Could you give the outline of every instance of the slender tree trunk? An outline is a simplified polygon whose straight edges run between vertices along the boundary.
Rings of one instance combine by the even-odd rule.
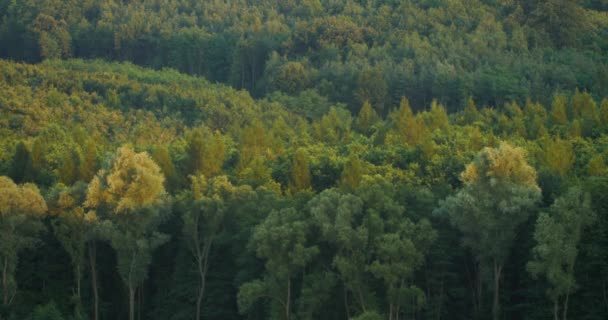
[[[567,320],[568,307],[569,295],[569,291],[566,295],[564,302],[563,309],[563,320]]]
[[[3,291],[3,305],[6,306],[9,304],[8,282],[8,258],[4,256],[3,263],[3,271],[2,275]]]
[[[99,297],[97,280],[96,265],[96,245],[94,241],[93,241],[88,244],[89,259],[91,271],[91,284],[92,286],[94,303],[92,320],[98,320],[99,312]]]
[[[139,310],[137,313],[137,319],[140,320],[141,320],[142,314],[141,310],[142,310],[143,301],[144,293],[144,287],[145,283],[142,283],[142,284],[137,291],[138,301],[138,305],[137,310]]]
[[[79,264],[76,268],[76,284],[77,288],[76,292],[78,300],[80,301],[81,297],[81,267]]]
[[[291,291],[291,280],[289,276],[287,283],[287,297],[285,307],[286,315],[286,319],[289,320],[290,320],[290,309]]]
[[[359,302],[364,313],[365,311],[366,313],[366,308],[363,297],[362,293],[360,288],[359,287],[357,291]]]
[[[77,318],[82,318],[82,312],[81,314],[82,309],[81,290],[81,282],[82,266],[78,264],[75,268],[76,292],[76,297],[75,314],[79,317]]]
[[[494,263],[494,298],[492,311],[493,313],[493,318],[494,320],[498,320],[500,317],[500,300],[499,294],[500,290],[500,280],[502,269],[502,265],[500,264],[495,260]]]
[[[343,284],[343,285],[344,303],[346,315],[347,316],[347,320],[351,319],[350,311],[348,303],[348,292],[345,284]]]
[[[437,308],[437,320],[439,320],[441,319],[443,303],[444,293],[444,278],[442,274],[441,279],[440,289],[439,298],[439,302]]]
[[[134,289],[132,284],[130,282],[129,285],[129,320],[134,320],[135,318],[135,293],[135,289]]]
[[[558,315],[559,311],[559,305],[557,297],[554,301],[554,311],[553,309],[554,316],[554,320],[558,320],[559,319]]]
[[[389,320],[393,320],[393,303],[390,303],[389,306]]]
[[[603,284],[603,293],[604,305],[606,308],[606,312],[608,312],[608,297],[606,285],[606,281],[604,281]]]
[[[200,279],[199,296],[198,294],[197,303],[196,320],[200,320],[201,316],[201,311],[206,285],[206,276],[208,269],[208,265],[209,255],[212,244],[212,239],[208,239],[204,245],[202,255],[199,250],[199,256],[197,260],[198,264],[198,268]]]

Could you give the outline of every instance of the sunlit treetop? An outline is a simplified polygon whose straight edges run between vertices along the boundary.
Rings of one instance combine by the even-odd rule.
[[[492,148],[486,147],[477,158],[476,160],[466,166],[465,171],[461,174],[461,178],[464,183],[468,185],[477,184],[487,182],[493,185],[497,182],[510,183],[519,185],[523,185],[539,189],[536,180],[536,170],[528,164],[526,160],[526,153],[524,149],[519,147],[515,147],[503,141],[498,148]]]
[[[121,147],[118,150],[110,171],[100,170],[91,182],[86,196],[85,206],[93,208],[103,205],[107,205],[113,213],[120,214],[124,214],[145,206],[155,204],[160,200],[160,196],[165,193],[164,184],[164,177],[159,167],[150,157],[146,152],[137,153],[132,149],[128,147]]]
[[[28,183],[21,185],[17,185],[9,178],[1,175],[0,180],[0,218],[4,216],[15,214],[25,214],[33,216],[41,216],[47,212],[47,206],[36,185]]]

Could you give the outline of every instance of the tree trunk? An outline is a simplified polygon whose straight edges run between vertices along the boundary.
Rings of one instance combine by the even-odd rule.
[[[8,259],[4,256],[3,267],[2,279],[3,287],[3,305],[6,306],[9,304],[8,283],[8,270],[7,272],[8,266]]]
[[[129,285],[129,320],[134,320],[135,318],[135,293],[135,289],[134,289],[132,284],[130,282]]]
[[[346,315],[347,316],[347,320],[351,319],[350,311],[348,303],[348,292],[345,284],[343,284],[343,285],[344,303]]]
[[[91,282],[93,293],[93,297],[94,303],[92,320],[98,320],[99,312],[99,299],[97,279],[96,266],[96,245],[94,242],[90,242],[88,247],[89,255],[89,259],[91,271]]]
[[[553,309],[554,315],[554,320],[558,320],[559,319],[558,315],[559,311],[559,305],[557,297],[554,302],[554,311]]]
[[[195,234],[196,240],[195,238],[196,257],[200,281],[199,293],[197,298],[196,313],[196,320],[200,320],[201,316],[202,303],[203,301],[206,285],[206,277],[208,269],[208,264],[210,251],[213,242],[213,238],[209,237],[205,238],[202,249],[200,248],[200,244],[197,239],[198,239],[198,233],[197,230]],[[196,224],[197,226],[199,222],[197,217]]]
[[[138,302],[137,306],[137,310],[139,310],[139,312],[137,314],[137,319],[140,320],[141,320],[142,316],[142,311],[141,313],[143,303],[144,293],[145,283],[142,283],[142,284],[137,291]]]
[[[290,320],[290,309],[291,291],[291,280],[292,279],[288,278],[287,287],[287,297],[285,307],[286,316],[286,320]]]
[[[499,320],[500,308],[499,294],[500,290],[500,280],[502,269],[502,265],[496,262],[496,259],[494,262],[494,298],[492,311],[493,313],[493,319],[495,320]]]
[[[568,306],[569,297],[569,293],[567,293],[564,301],[563,312],[563,320],[567,320]]]
[[[366,312],[366,308],[363,297],[362,293],[360,288],[358,288],[357,292],[360,304],[363,311],[364,312]]]
[[[79,264],[76,268],[76,284],[77,288],[76,292],[78,300],[80,301],[81,297],[81,267]]]

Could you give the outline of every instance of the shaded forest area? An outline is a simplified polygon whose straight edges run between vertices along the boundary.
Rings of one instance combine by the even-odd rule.
[[[133,1],[0,1],[0,101],[0,319],[500,319],[604,319],[608,311],[608,107],[607,22],[605,1],[451,1],[197,1],[179,0]]]

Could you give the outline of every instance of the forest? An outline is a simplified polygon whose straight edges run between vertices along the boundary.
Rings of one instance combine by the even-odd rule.
[[[0,0],[0,320],[203,319],[354,319],[358,320],[441,319],[607,319],[608,305],[608,2],[601,0],[91,0]]]

